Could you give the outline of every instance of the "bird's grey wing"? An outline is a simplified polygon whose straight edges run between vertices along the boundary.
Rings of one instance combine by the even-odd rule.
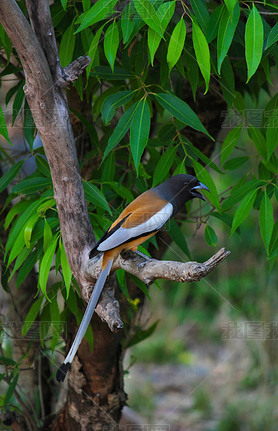
[[[173,206],[171,203],[167,203],[163,208],[151,217],[146,221],[137,226],[129,228],[125,228],[121,226],[110,236],[99,244],[97,248],[98,251],[107,251],[119,246],[133,239],[143,236],[147,235],[152,232],[159,230],[170,218],[173,212]]]

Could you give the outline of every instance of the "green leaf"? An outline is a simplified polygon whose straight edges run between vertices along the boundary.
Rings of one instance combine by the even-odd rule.
[[[150,129],[150,113],[149,106],[145,97],[144,99],[140,101],[136,110],[133,117],[130,128],[130,142],[131,150],[136,170],[138,175],[138,166],[143,152],[148,142],[149,135]]]
[[[75,41],[76,37],[74,33],[74,20],[70,25],[63,34],[62,37],[60,45],[59,54],[60,58],[61,66],[64,67],[68,66],[71,62],[73,58],[73,54],[75,46]]]
[[[259,129],[250,125],[249,124],[248,133],[254,144],[257,150],[261,157],[265,160],[267,157],[267,149],[266,142],[265,138]]]
[[[112,21],[114,22],[107,28],[104,39],[104,52],[107,59],[113,72],[114,72],[114,65],[117,52],[119,45],[119,34],[118,27],[116,21]]]
[[[58,247],[56,251],[55,258],[55,267],[56,275],[58,274],[61,264],[61,251],[59,247]]]
[[[113,152],[109,154],[105,161],[104,161],[102,170],[101,177],[102,182],[113,181],[115,173],[116,162],[115,161],[115,155]],[[116,184],[118,185],[118,181]]]
[[[97,187],[90,183],[83,180],[82,181],[85,195],[85,199],[90,202],[94,204],[96,206],[104,209],[110,213],[111,215],[111,210],[104,195],[103,194]]]
[[[93,65],[94,61],[97,51],[99,44],[99,40],[102,33],[103,29],[106,24],[105,22],[99,29],[98,29],[92,40],[88,51],[88,55],[91,59],[91,61],[89,65],[87,66],[86,71],[86,75],[87,79],[89,78],[91,69]]]
[[[30,329],[33,323],[38,315],[41,308],[42,302],[44,298],[45,297],[41,296],[33,303],[24,321],[24,323],[22,327],[22,335],[25,336]]]
[[[44,295],[47,299],[51,302],[47,295],[46,288],[48,278],[51,266],[56,248],[58,239],[58,233],[54,236],[53,236],[45,253],[40,263],[39,274],[39,284]]]
[[[61,252],[61,264],[63,276],[65,283],[66,290],[67,294],[66,299],[68,299],[71,283],[72,276],[72,272],[66,255],[63,243],[62,243],[60,239],[59,245]]]
[[[267,168],[263,162],[260,162],[258,166],[258,177],[263,180],[269,180],[271,181],[273,176],[272,172],[268,169]],[[275,172],[276,174],[276,170],[275,168]]]
[[[128,300],[131,300],[127,287],[126,278],[126,272],[122,269],[121,268],[116,271],[116,273],[117,281],[120,288],[123,293]]]
[[[63,8],[62,9],[58,3],[55,3],[55,6],[53,3],[50,7],[52,19],[54,29],[55,29],[62,20],[66,14],[65,10]]]
[[[217,35],[220,21],[225,7],[224,5],[221,5],[215,8],[210,16],[205,34],[206,34],[207,42],[209,43],[213,41]]]
[[[221,212],[220,207],[219,199],[216,187],[212,178],[208,171],[199,163],[197,161],[193,160],[194,169],[197,177],[199,181],[206,185],[209,188],[210,192],[202,191],[202,194],[205,194],[214,206],[217,208],[218,212]]]
[[[220,75],[221,66],[226,55],[227,54],[233,39],[234,34],[239,20],[240,13],[240,9],[238,3],[237,3],[234,8],[233,16],[232,21],[227,9],[224,8],[221,17],[218,30],[217,47],[217,56],[218,60],[217,64],[218,72]]]
[[[238,0],[224,0],[229,13],[231,19],[233,19],[233,14],[236,3],[238,3]]]
[[[167,61],[169,68],[169,73],[170,73],[172,69],[179,59],[183,50],[186,34],[186,28],[185,23],[183,17],[182,17],[175,27],[170,38],[170,39],[167,52]]]
[[[38,207],[37,210],[38,213],[44,213],[47,209],[55,207],[56,203],[55,199],[53,198],[49,198]]]
[[[245,118],[245,114],[246,106],[245,101],[243,95],[239,92],[236,91],[234,96],[233,97],[233,105],[236,109],[236,110],[240,112],[243,117]]]
[[[12,43],[10,38],[9,38],[2,25],[0,23],[0,40],[3,47],[7,56],[8,64],[9,62],[12,49]]]
[[[6,121],[1,105],[0,107],[0,133],[7,141],[10,145],[13,145],[9,138],[8,130],[7,129]]]
[[[18,83],[7,91],[5,98],[5,105],[7,106],[12,98],[16,93],[22,86],[23,85],[22,81],[19,81]]]
[[[158,8],[157,13],[158,16],[160,20],[161,30],[162,28],[163,34],[167,27],[173,15],[175,8],[175,1],[169,1],[165,3],[164,3]],[[156,31],[149,27],[148,30],[148,46],[150,54],[151,62],[151,63],[153,67],[154,56],[157,50],[159,45],[162,38]]]
[[[76,33],[77,33],[90,26],[102,20],[108,16],[114,8],[117,2],[117,0],[98,0],[91,8],[90,10],[83,14],[82,14],[78,20],[81,24],[77,30],[76,29]]]
[[[228,106],[229,106],[230,108],[234,101],[236,96],[234,95],[236,94],[235,87],[235,79],[234,72],[232,67],[231,62],[228,56],[226,56],[223,62],[222,67],[221,78],[220,83],[223,95]]]
[[[124,105],[130,101],[133,98],[135,91],[129,90],[124,90],[126,91],[121,91],[111,95],[107,97],[104,101],[102,105],[101,112],[103,120],[105,124],[109,123],[110,121],[113,117],[115,113],[116,108],[120,106]]]
[[[129,338],[128,345],[125,347],[130,347],[135,345],[148,338],[153,334],[156,328],[159,321],[157,321],[147,329],[143,330],[140,328],[142,327],[138,327],[138,331],[133,336],[130,340]]]
[[[134,197],[130,190],[126,187],[118,183],[119,182],[113,181],[115,182],[109,182],[109,185],[115,192],[129,203],[133,201],[134,199]]]
[[[148,45],[150,56],[151,64],[153,67],[154,57],[159,45],[162,38],[158,33],[149,27],[148,30]]]
[[[231,215],[224,213],[222,213],[212,212],[210,215],[224,222],[227,226],[231,228],[232,226],[233,217]]]
[[[173,163],[177,150],[177,146],[172,146],[171,144],[162,155],[159,160],[156,166],[153,176],[153,180],[152,187],[156,186],[163,179],[164,179],[167,174],[168,174],[171,167]]]
[[[269,48],[278,41],[278,23],[276,23],[269,33],[267,38],[267,42],[265,48],[265,50]]]
[[[144,283],[136,277],[130,274],[129,273],[129,278],[133,279],[135,284],[136,284],[139,289],[144,293],[149,300],[151,300],[149,292],[147,287],[145,283]]]
[[[63,330],[63,322],[60,321],[60,312],[57,300],[57,296],[54,296],[50,305],[50,314],[52,330],[51,337],[51,343],[52,353],[53,353],[61,336],[61,334]]]
[[[99,141],[97,133],[95,128],[91,122],[83,115],[79,112],[76,111],[72,108],[70,108],[70,109],[80,120],[86,129],[90,136],[90,138],[91,144],[97,147],[98,147],[99,143]]]
[[[212,227],[207,224],[205,230],[205,238],[209,246],[215,246],[217,244],[218,240],[218,239],[217,235]]]
[[[39,219],[37,224],[36,225],[33,230],[32,236],[32,240],[34,244],[35,243],[41,239],[43,240],[44,234],[44,229],[45,225],[44,220],[40,219]],[[52,231],[54,230],[56,232],[59,227],[59,221],[58,216],[54,217],[51,217],[47,218],[47,222],[49,225]],[[41,252],[41,247],[39,249]]]
[[[131,2],[129,2],[125,7],[122,14],[121,21],[121,26],[123,37],[123,43],[125,44],[128,40],[131,34],[134,29],[135,25],[134,21],[131,21],[130,17],[131,11]]]
[[[91,0],[82,0],[83,11],[86,12],[90,9],[91,4]]]
[[[61,0],[61,3],[64,10],[66,10],[67,6],[68,0]]]
[[[37,214],[32,215],[29,220],[24,229],[24,241],[27,248],[28,249],[30,249],[31,244],[30,243],[33,229],[35,225],[38,220],[39,215]]]
[[[267,121],[266,136],[266,141],[267,157],[267,161],[268,163],[273,153],[277,146],[278,138],[277,116],[277,108],[273,110],[268,122]]]
[[[191,0],[190,2],[194,13],[195,13],[198,22],[205,33],[206,35],[206,32],[210,17],[206,2],[203,0]]]
[[[102,161],[103,162],[112,149],[116,147],[116,146],[126,134],[130,126],[133,119],[133,117],[139,105],[140,101],[138,101],[132,105],[121,117],[117,125],[109,139],[108,142],[106,149],[105,149]]]
[[[29,201],[22,200],[15,204],[8,213],[5,220],[5,224],[4,226],[6,231],[14,218],[14,217],[27,208],[32,200],[33,199],[27,200]]]
[[[160,20],[156,11],[150,0],[134,0],[134,4],[137,11],[143,21],[151,28],[155,31],[162,37],[163,37],[163,33],[161,27]]]
[[[194,100],[195,102],[196,96],[196,91],[198,86],[199,80],[199,70],[198,66],[197,61],[194,57],[193,53],[193,49],[187,49],[184,53],[184,55],[186,67],[187,76],[191,87]]]
[[[33,178],[28,178],[23,180],[14,186],[12,190],[13,193],[21,194],[25,194],[26,195],[35,193],[44,189],[52,185],[52,182],[50,178],[40,177],[31,177]]]
[[[42,309],[40,316],[39,327],[40,339],[42,347],[44,347],[46,339],[47,339],[48,332],[50,328],[51,324],[50,309],[50,304],[48,303],[46,303]]]
[[[23,89],[24,83],[24,81],[22,81],[16,94],[13,104],[12,122],[12,126],[13,126],[17,117],[21,110],[25,94]]]
[[[266,191],[265,191],[261,202],[259,215],[260,225],[261,236],[265,245],[267,253],[269,254],[269,250],[271,238],[273,230],[274,223],[273,212],[273,208],[271,204],[271,202]]]
[[[232,152],[240,137],[242,128],[242,125],[240,125],[231,130],[227,135],[222,145],[221,152],[221,165],[222,165]]]
[[[187,103],[172,94],[164,93],[158,93],[155,95],[160,105],[162,106],[176,118],[184,124],[189,126],[196,130],[200,131],[204,133],[213,139],[209,134],[202,124],[198,117],[190,107]]]
[[[208,44],[206,39],[201,29],[194,18],[192,25],[192,31],[193,45],[197,61],[201,72],[205,80],[206,86],[205,95],[207,92],[209,87],[210,75],[210,53]]]
[[[53,235],[52,234],[52,230],[46,218],[44,221],[43,239],[43,247],[44,253],[45,253],[48,247]]]
[[[231,234],[232,235],[239,225],[241,225],[243,222],[248,216],[253,206],[253,204],[255,200],[257,192],[257,190],[253,190],[253,191],[247,194],[241,202],[236,211],[234,217],[232,225]]]
[[[130,72],[122,68],[118,67],[114,67],[114,72],[112,71],[110,67],[102,66],[97,66],[94,70],[94,71],[90,73],[90,76],[97,77],[106,80],[125,80],[130,78],[134,78],[134,75]]]
[[[191,255],[184,235],[177,223],[174,219],[170,219],[167,223],[169,227],[168,232],[170,236],[177,246],[191,259]]]
[[[13,269],[9,277],[8,281],[10,281],[13,276],[15,273],[20,267],[27,258],[29,255],[31,251],[31,249],[26,249],[28,248],[24,247],[23,248],[20,253],[19,253],[15,263],[13,267]]]
[[[240,167],[249,160],[249,157],[245,156],[247,157],[236,157],[229,160],[224,164],[224,169],[229,170],[234,170],[239,168]]]
[[[275,257],[278,253],[278,220],[276,220],[276,221],[273,228],[271,239],[269,246],[269,258],[270,258],[275,255]]]
[[[36,249],[35,251],[30,254],[26,260],[23,266],[19,270],[16,282],[16,286],[17,288],[20,286],[31,271],[38,260],[38,253]]]
[[[264,31],[263,26],[262,19],[254,3],[251,11],[247,20],[245,32],[245,54],[247,66],[248,73],[247,82],[249,82],[250,78],[254,75],[260,63],[262,57],[264,37]]]
[[[24,122],[23,129],[25,138],[30,148],[31,152],[33,152],[33,148],[35,132],[35,126],[31,111],[28,104],[27,100],[25,98],[24,113]]]
[[[19,376],[19,371],[13,378],[13,379],[9,381],[9,384],[8,389],[5,395],[4,401],[3,403],[4,407],[8,406],[11,398],[13,394],[16,387]]]
[[[186,146],[186,152],[188,156],[198,161],[200,160],[203,161],[206,166],[207,167],[211,168],[217,172],[221,174],[223,174],[223,173],[212,160],[200,151],[198,148],[194,147],[194,145],[187,141],[184,141],[184,138],[182,138]]]
[[[231,208],[237,203],[241,200],[249,193],[255,189],[259,188],[260,187],[265,184],[265,181],[257,180],[253,180],[244,184],[235,190],[232,190],[231,195],[223,202],[222,207],[225,211]]]
[[[10,252],[8,261],[7,265],[9,268],[9,266],[14,259],[19,255],[24,247],[25,243],[24,238],[24,227],[19,233],[14,242],[12,245]]]
[[[38,170],[41,174],[47,178],[51,178],[51,175],[49,165],[46,159],[43,157],[39,155],[36,155],[35,157],[36,163]]]
[[[23,160],[14,164],[0,179],[0,193],[9,185],[16,176],[20,170],[24,162],[24,160]]]
[[[272,87],[273,85],[270,70],[270,58],[268,56],[264,56],[262,59],[261,64],[268,82]]]
[[[5,365],[14,367],[18,364],[12,359],[4,356],[0,356],[0,362],[1,364],[5,364]]]
[[[29,204],[27,208],[18,218],[11,231],[10,231],[8,239],[6,245],[6,253],[9,251],[13,244],[23,227],[30,218],[36,211],[39,206],[41,205],[43,199],[39,199]]]

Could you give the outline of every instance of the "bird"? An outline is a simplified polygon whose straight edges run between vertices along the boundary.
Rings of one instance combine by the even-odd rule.
[[[161,184],[146,191],[140,195],[125,208],[120,215],[94,246],[88,255],[90,260],[99,253],[103,253],[102,269],[95,285],[81,323],[75,338],[67,356],[57,372],[56,377],[58,382],[64,381],[68,370],[73,359],[84,336],[108,276],[111,270],[114,261],[123,250],[131,250],[137,252],[137,247],[159,231],[171,217],[173,217],[186,202],[195,198],[206,200],[205,197],[199,192],[200,188],[209,192],[208,187],[200,182],[196,177],[188,174],[178,174],[171,177]]]

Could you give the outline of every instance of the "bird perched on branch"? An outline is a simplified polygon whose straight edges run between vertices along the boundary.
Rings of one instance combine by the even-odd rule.
[[[184,174],[180,174],[172,177],[163,183],[143,193],[127,206],[117,219],[89,253],[89,258],[93,257],[99,253],[103,253],[102,270],[96,283],[81,323],[76,336],[68,354],[64,362],[59,369],[56,376],[57,381],[64,381],[67,372],[73,359],[84,336],[108,276],[111,270],[113,262],[124,249],[136,251],[138,246],[159,231],[171,217],[173,217],[186,202],[195,198],[199,198],[205,200],[204,196],[199,192],[200,189],[209,190],[204,184],[200,183],[196,177]]]

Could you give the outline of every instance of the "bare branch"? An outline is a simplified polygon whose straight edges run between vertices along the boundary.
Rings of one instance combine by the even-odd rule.
[[[124,259],[121,255],[118,260],[118,263],[121,268],[137,277],[145,283],[149,285],[153,283],[157,279],[164,279],[181,282],[187,282],[198,281],[209,274],[217,266],[225,259],[229,256],[230,252],[222,248],[213,256],[207,261],[203,263],[193,262],[162,261],[153,259],[147,260],[135,254],[134,258]]]
[[[204,263],[189,262],[164,261],[153,259],[146,260],[132,251],[122,253],[114,263],[112,270],[120,268],[137,277],[146,284],[150,285],[157,279],[165,279],[174,281],[185,282],[199,281],[211,272],[225,259],[230,255],[230,252],[225,250],[225,248],[221,248],[217,253]],[[97,306],[97,311],[100,317],[106,321],[112,331],[115,332],[122,327],[114,324],[121,322],[117,301],[113,304],[110,300],[108,309],[104,307],[105,301],[102,299],[101,303]],[[102,258],[98,256],[89,261],[87,269],[87,277],[96,280],[101,270]],[[85,297],[88,302],[90,296],[89,289]]]
[[[58,52],[52,20],[50,12],[48,0],[36,0],[35,2],[32,0],[25,0],[26,5],[32,27],[41,45],[47,60],[54,81],[56,81],[62,73],[62,66],[61,68]]]
[[[83,70],[90,64],[91,60],[89,56],[82,56],[77,59],[78,60],[73,61],[70,65],[65,68],[64,69],[63,79],[68,82],[72,82],[78,79],[79,75],[82,74]]]

